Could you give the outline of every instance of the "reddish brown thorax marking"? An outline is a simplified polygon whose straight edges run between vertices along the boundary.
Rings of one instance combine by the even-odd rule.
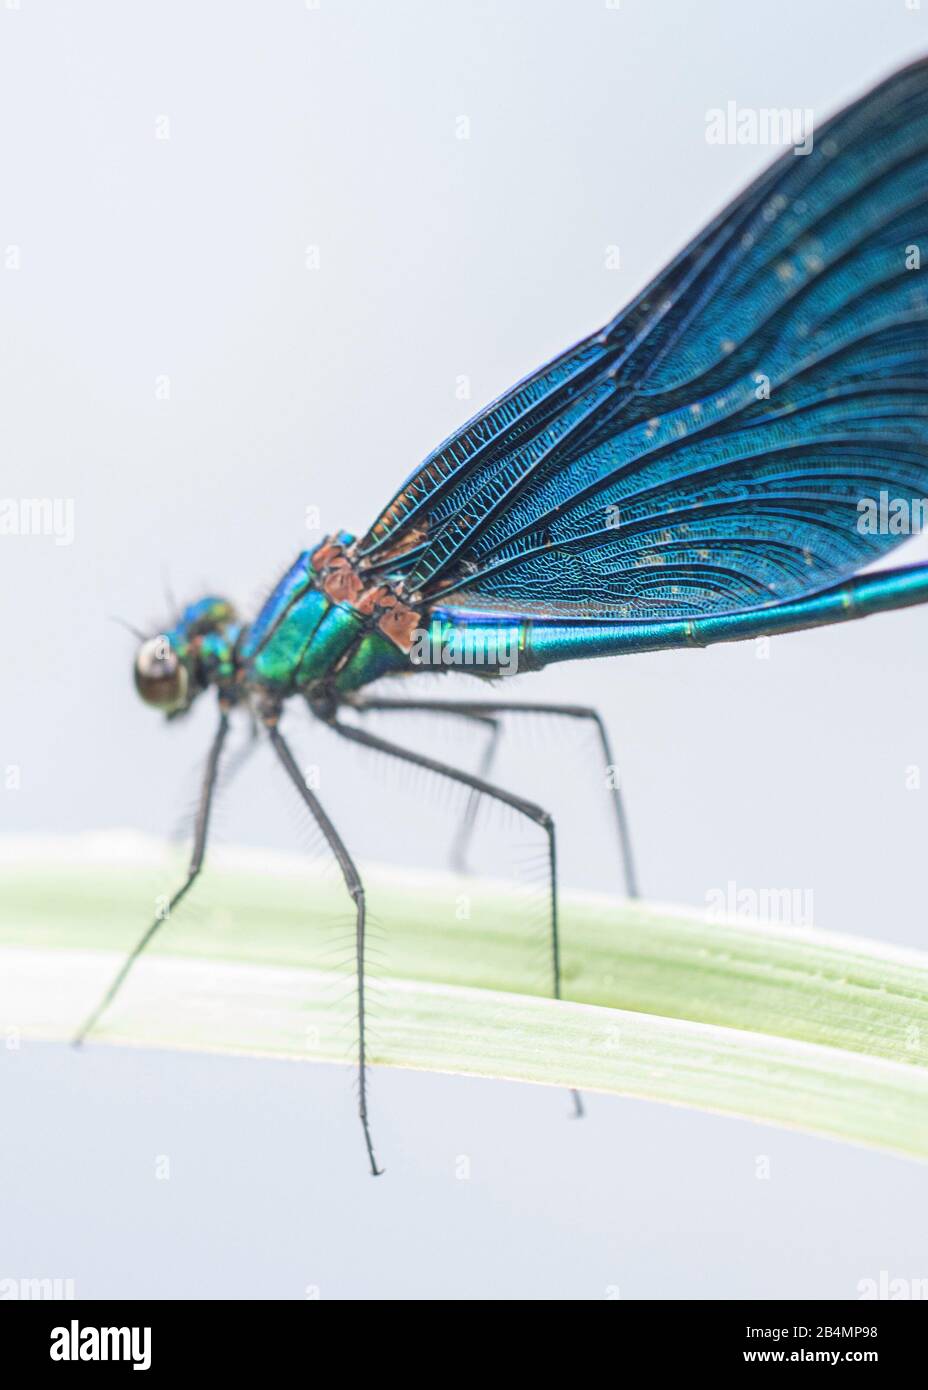
[[[325,570],[339,557],[344,557],[345,553],[344,547],[338,542],[331,540],[326,540],[314,551],[311,557],[313,568],[318,572]]]
[[[373,617],[380,632],[403,651],[410,651],[415,632],[421,624],[421,613],[402,602],[387,583],[365,584],[342,545],[334,541],[325,541],[312,556],[313,569],[320,573],[322,591],[333,602],[351,605],[361,616]]]

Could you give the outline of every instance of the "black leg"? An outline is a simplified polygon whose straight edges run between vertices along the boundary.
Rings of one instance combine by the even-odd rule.
[[[217,777],[213,795],[221,795],[226,792],[250,759],[259,744],[260,726],[249,708],[245,711],[249,719],[249,738],[233,752],[226,755],[221,771]],[[189,817],[185,817],[178,825],[171,837],[174,841],[185,839],[189,823]]]
[[[472,793],[485,795],[510,807],[544,829],[548,843],[550,910],[553,987],[553,998],[561,999],[560,952],[558,926],[556,842],[554,822],[549,813],[536,805],[476,776],[378,737],[364,730],[333,720],[329,724],[340,736],[363,746],[389,755],[455,781],[471,789]],[[582,1115],[582,1105],[578,1092],[571,1090],[576,1112]]]
[[[457,713],[463,716],[522,714],[544,714],[590,721],[595,726],[606,768],[614,767],[611,746],[603,720],[596,709],[582,706],[524,703],[480,702],[428,700],[422,701],[385,698],[360,700],[352,706],[362,710],[419,710],[431,712]],[[611,788],[613,809],[627,895],[630,899],[640,896],[627,818],[620,787],[615,781]],[[481,768],[481,776],[489,775],[490,763],[486,762]],[[491,759],[496,746],[495,738],[488,753]],[[465,842],[471,826],[467,825],[464,837]]]
[[[228,732],[229,720],[227,711],[221,710],[219,726],[208,756],[197,814],[192,855],[186,879],[170,900],[166,911],[155,920],[142,936],[122,966],[100,1002],[84,1023],[73,1040],[75,1047],[80,1045],[117,994],[132,966],[148,945],[158,930],[190,888],[199,874],[204,859],[210,815],[222,748]]]
[[[356,911],[356,935],[357,987],[359,1026],[359,1109],[365,1142],[372,1174],[378,1176],[384,1171],[377,1166],[370,1132],[367,1108],[365,1028],[365,893],[359,873],[347,849],[317,798],[307,785],[298,765],[275,723],[268,723],[268,731],[271,742],[284,768],[319,827],[333,852],[341,870],[348,891],[354,902]]]
[[[469,709],[459,710],[442,702],[399,701],[361,698],[352,699],[350,707],[361,713],[416,711],[454,716],[481,725],[489,730],[489,738],[482,753],[476,775],[482,780],[487,780],[491,771],[500,735],[499,719],[473,712]],[[467,854],[479,804],[479,793],[472,790],[467,802],[464,815],[455,833],[450,856],[451,866],[456,872],[467,873]]]

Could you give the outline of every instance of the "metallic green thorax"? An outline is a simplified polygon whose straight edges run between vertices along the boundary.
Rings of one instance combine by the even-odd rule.
[[[355,690],[386,674],[409,668],[408,655],[376,630],[371,630],[370,619],[349,603],[332,601],[322,590],[312,559],[321,546],[301,553],[271,594],[254,624],[243,634],[238,653],[245,685],[277,701],[298,692],[310,693],[324,684],[341,693]],[[352,538],[342,534],[336,540],[347,545]]]

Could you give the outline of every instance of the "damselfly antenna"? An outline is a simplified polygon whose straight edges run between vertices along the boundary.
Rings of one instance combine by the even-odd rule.
[[[146,640],[146,634],[122,617],[115,615],[108,615],[108,620],[113,622],[119,625],[141,642]]]

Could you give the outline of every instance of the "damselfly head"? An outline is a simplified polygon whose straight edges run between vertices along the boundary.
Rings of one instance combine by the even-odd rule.
[[[236,646],[242,629],[233,606],[227,599],[209,595],[186,606],[170,627],[154,636],[143,639],[136,653],[134,672],[136,689],[145,703],[160,710],[170,719],[185,715],[198,696],[213,686],[224,701],[236,698],[239,672]]]
[[[134,665],[134,678],[137,691],[144,702],[169,714],[186,707],[189,682],[186,668],[166,635],[160,634],[143,641],[137,652]]]

